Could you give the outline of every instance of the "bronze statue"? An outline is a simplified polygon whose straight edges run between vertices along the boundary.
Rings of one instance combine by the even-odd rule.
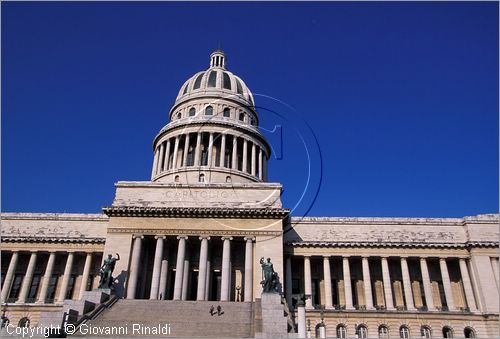
[[[109,254],[107,259],[104,260],[103,264],[100,269],[100,279],[98,288],[100,289],[105,288],[111,288],[113,284],[113,280],[112,274],[113,272],[115,267],[116,261],[120,260],[120,255],[116,252],[117,258],[113,258],[111,253]]]
[[[273,265],[269,257],[265,262],[263,256],[260,260],[261,268],[262,266],[263,278],[261,284],[263,288],[263,292],[268,293],[278,292],[278,283],[279,281],[277,272],[274,271]]]

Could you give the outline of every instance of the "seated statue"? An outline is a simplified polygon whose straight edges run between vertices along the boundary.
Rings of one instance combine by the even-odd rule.
[[[116,252],[117,258],[113,258],[111,253],[107,256],[109,257],[105,259],[100,269],[100,279],[98,288],[103,289],[112,288],[114,278],[112,276],[116,263],[116,261],[120,260],[120,256]]]

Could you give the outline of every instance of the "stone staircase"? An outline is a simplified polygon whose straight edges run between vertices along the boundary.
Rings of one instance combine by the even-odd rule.
[[[80,330],[73,335],[80,337],[234,337],[254,337],[254,303],[246,302],[194,301],[135,300],[119,299],[111,308],[107,309],[97,317],[81,325]],[[133,332],[133,324],[138,324],[144,328],[161,328],[165,329],[165,325],[169,325],[170,334],[154,334]],[[82,333],[86,330],[93,329],[115,328],[122,327],[122,332],[113,334],[97,333]],[[222,309],[221,316],[216,313],[218,304]],[[210,315],[210,309],[213,304],[216,314]],[[123,328],[127,328],[127,333],[123,334]]]

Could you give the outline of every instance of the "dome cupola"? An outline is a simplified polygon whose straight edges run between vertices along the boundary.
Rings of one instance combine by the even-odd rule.
[[[170,122],[160,130],[154,141],[154,160],[152,172],[152,181],[182,183],[206,182],[215,183],[242,182],[254,182],[265,181],[267,177],[267,164],[270,154],[270,147],[258,128],[259,121],[258,114],[255,108],[253,95],[243,80],[226,69],[226,57],[223,51],[217,50],[210,54],[210,66],[207,70],[198,72],[188,79],[181,87],[169,114]]]

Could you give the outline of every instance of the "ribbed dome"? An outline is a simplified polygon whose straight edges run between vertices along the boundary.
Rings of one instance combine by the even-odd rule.
[[[221,51],[216,51],[211,54],[211,64],[209,69],[196,73],[183,84],[176,99],[176,103],[197,95],[208,95],[212,94],[217,96],[232,97],[236,99],[243,99],[247,106],[254,106],[254,101],[252,93],[243,81],[237,76],[225,69],[225,54]]]

